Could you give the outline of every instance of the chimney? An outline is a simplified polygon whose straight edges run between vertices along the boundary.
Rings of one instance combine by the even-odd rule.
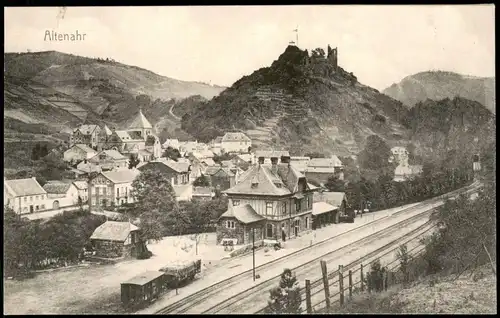
[[[271,166],[271,171],[275,174],[277,174],[278,168],[278,158],[276,157],[272,157],[271,160],[272,168]]]

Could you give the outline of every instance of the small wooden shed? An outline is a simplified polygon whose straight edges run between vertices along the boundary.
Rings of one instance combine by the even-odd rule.
[[[165,280],[166,278],[163,272],[157,271],[147,271],[128,280],[122,283],[121,284],[121,300],[123,305],[130,306],[139,305],[146,302],[150,302],[158,297],[166,288]]]

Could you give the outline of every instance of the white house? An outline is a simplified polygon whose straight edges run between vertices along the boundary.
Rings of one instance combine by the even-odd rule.
[[[173,148],[178,150],[180,146],[179,140],[177,139],[168,139],[163,143],[162,147],[165,149],[169,147]]]
[[[89,199],[92,209],[109,207],[114,206],[118,206],[127,203],[133,203],[134,199],[132,195],[132,183],[139,174],[139,170],[135,169],[124,169],[122,170],[117,170],[102,172],[90,181]]]
[[[65,151],[63,155],[64,161],[69,162],[80,161],[94,157],[97,153],[95,150],[83,144],[77,144],[72,146],[72,147]]]
[[[422,165],[409,165],[407,164],[403,163],[398,165],[395,169],[394,179],[393,180],[397,182],[401,182],[406,180],[421,173],[422,171]]]
[[[88,182],[84,180],[78,180],[73,182],[78,191],[78,195],[82,198],[83,202],[87,202],[88,198]]]
[[[221,146],[222,151],[228,153],[248,153],[249,147],[251,147],[251,139],[243,133],[239,132],[228,132],[222,137]]]
[[[48,198],[47,203],[48,207],[52,209],[57,209],[61,208],[74,206],[78,204],[78,200],[79,192],[76,186],[70,180],[69,182],[54,180],[56,181],[49,181],[42,187],[47,193]]]
[[[4,204],[12,208],[16,213],[21,214],[33,213],[38,211],[47,210],[47,193],[34,177],[33,178],[9,180],[4,180]]]
[[[391,157],[389,158],[389,162],[395,162],[404,166],[408,166],[409,153],[405,147],[396,146],[396,147],[391,148]]]

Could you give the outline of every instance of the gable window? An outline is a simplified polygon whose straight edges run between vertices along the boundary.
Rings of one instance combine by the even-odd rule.
[[[232,200],[233,204],[233,206],[237,206],[240,205],[240,200]]]
[[[229,221],[228,219],[227,224],[227,228],[232,229],[236,228],[235,227],[235,222],[233,221]]]
[[[273,202],[266,202],[266,215],[272,215],[273,213]]]

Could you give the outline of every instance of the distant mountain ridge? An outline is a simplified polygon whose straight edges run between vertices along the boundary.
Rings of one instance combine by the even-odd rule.
[[[123,127],[143,106],[144,110],[155,115],[151,120],[153,124],[169,118],[169,129],[179,128],[180,121],[168,114],[172,103],[177,103],[185,98],[195,95],[208,99],[220,93],[224,87],[197,82],[182,81],[166,77],[138,67],[126,65],[109,59],[96,59],[53,51],[28,53],[4,53],[4,92],[6,96],[4,103],[4,119],[18,121],[25,124],[10,125],[13,134],[16,127],[23,129],[18,133],[23,133],[34,130],[28,125],[44,125],[51,131],[68,130],[83,122],[92,123],[107,123],[111,126]]]
[[[437,100],[441,100],[447,98],[461,97],[479,102],[487,108],[493,113],[495,113],[495,78],[470,76],[468,75],[463,75],[451,72],[437,71],[426,71],[406,77],[400,82],[392,85],[384,90],[383,93],[391,97],[400,101],[407,106],[412,107],[418,102],[422,102],[428,99]]]

